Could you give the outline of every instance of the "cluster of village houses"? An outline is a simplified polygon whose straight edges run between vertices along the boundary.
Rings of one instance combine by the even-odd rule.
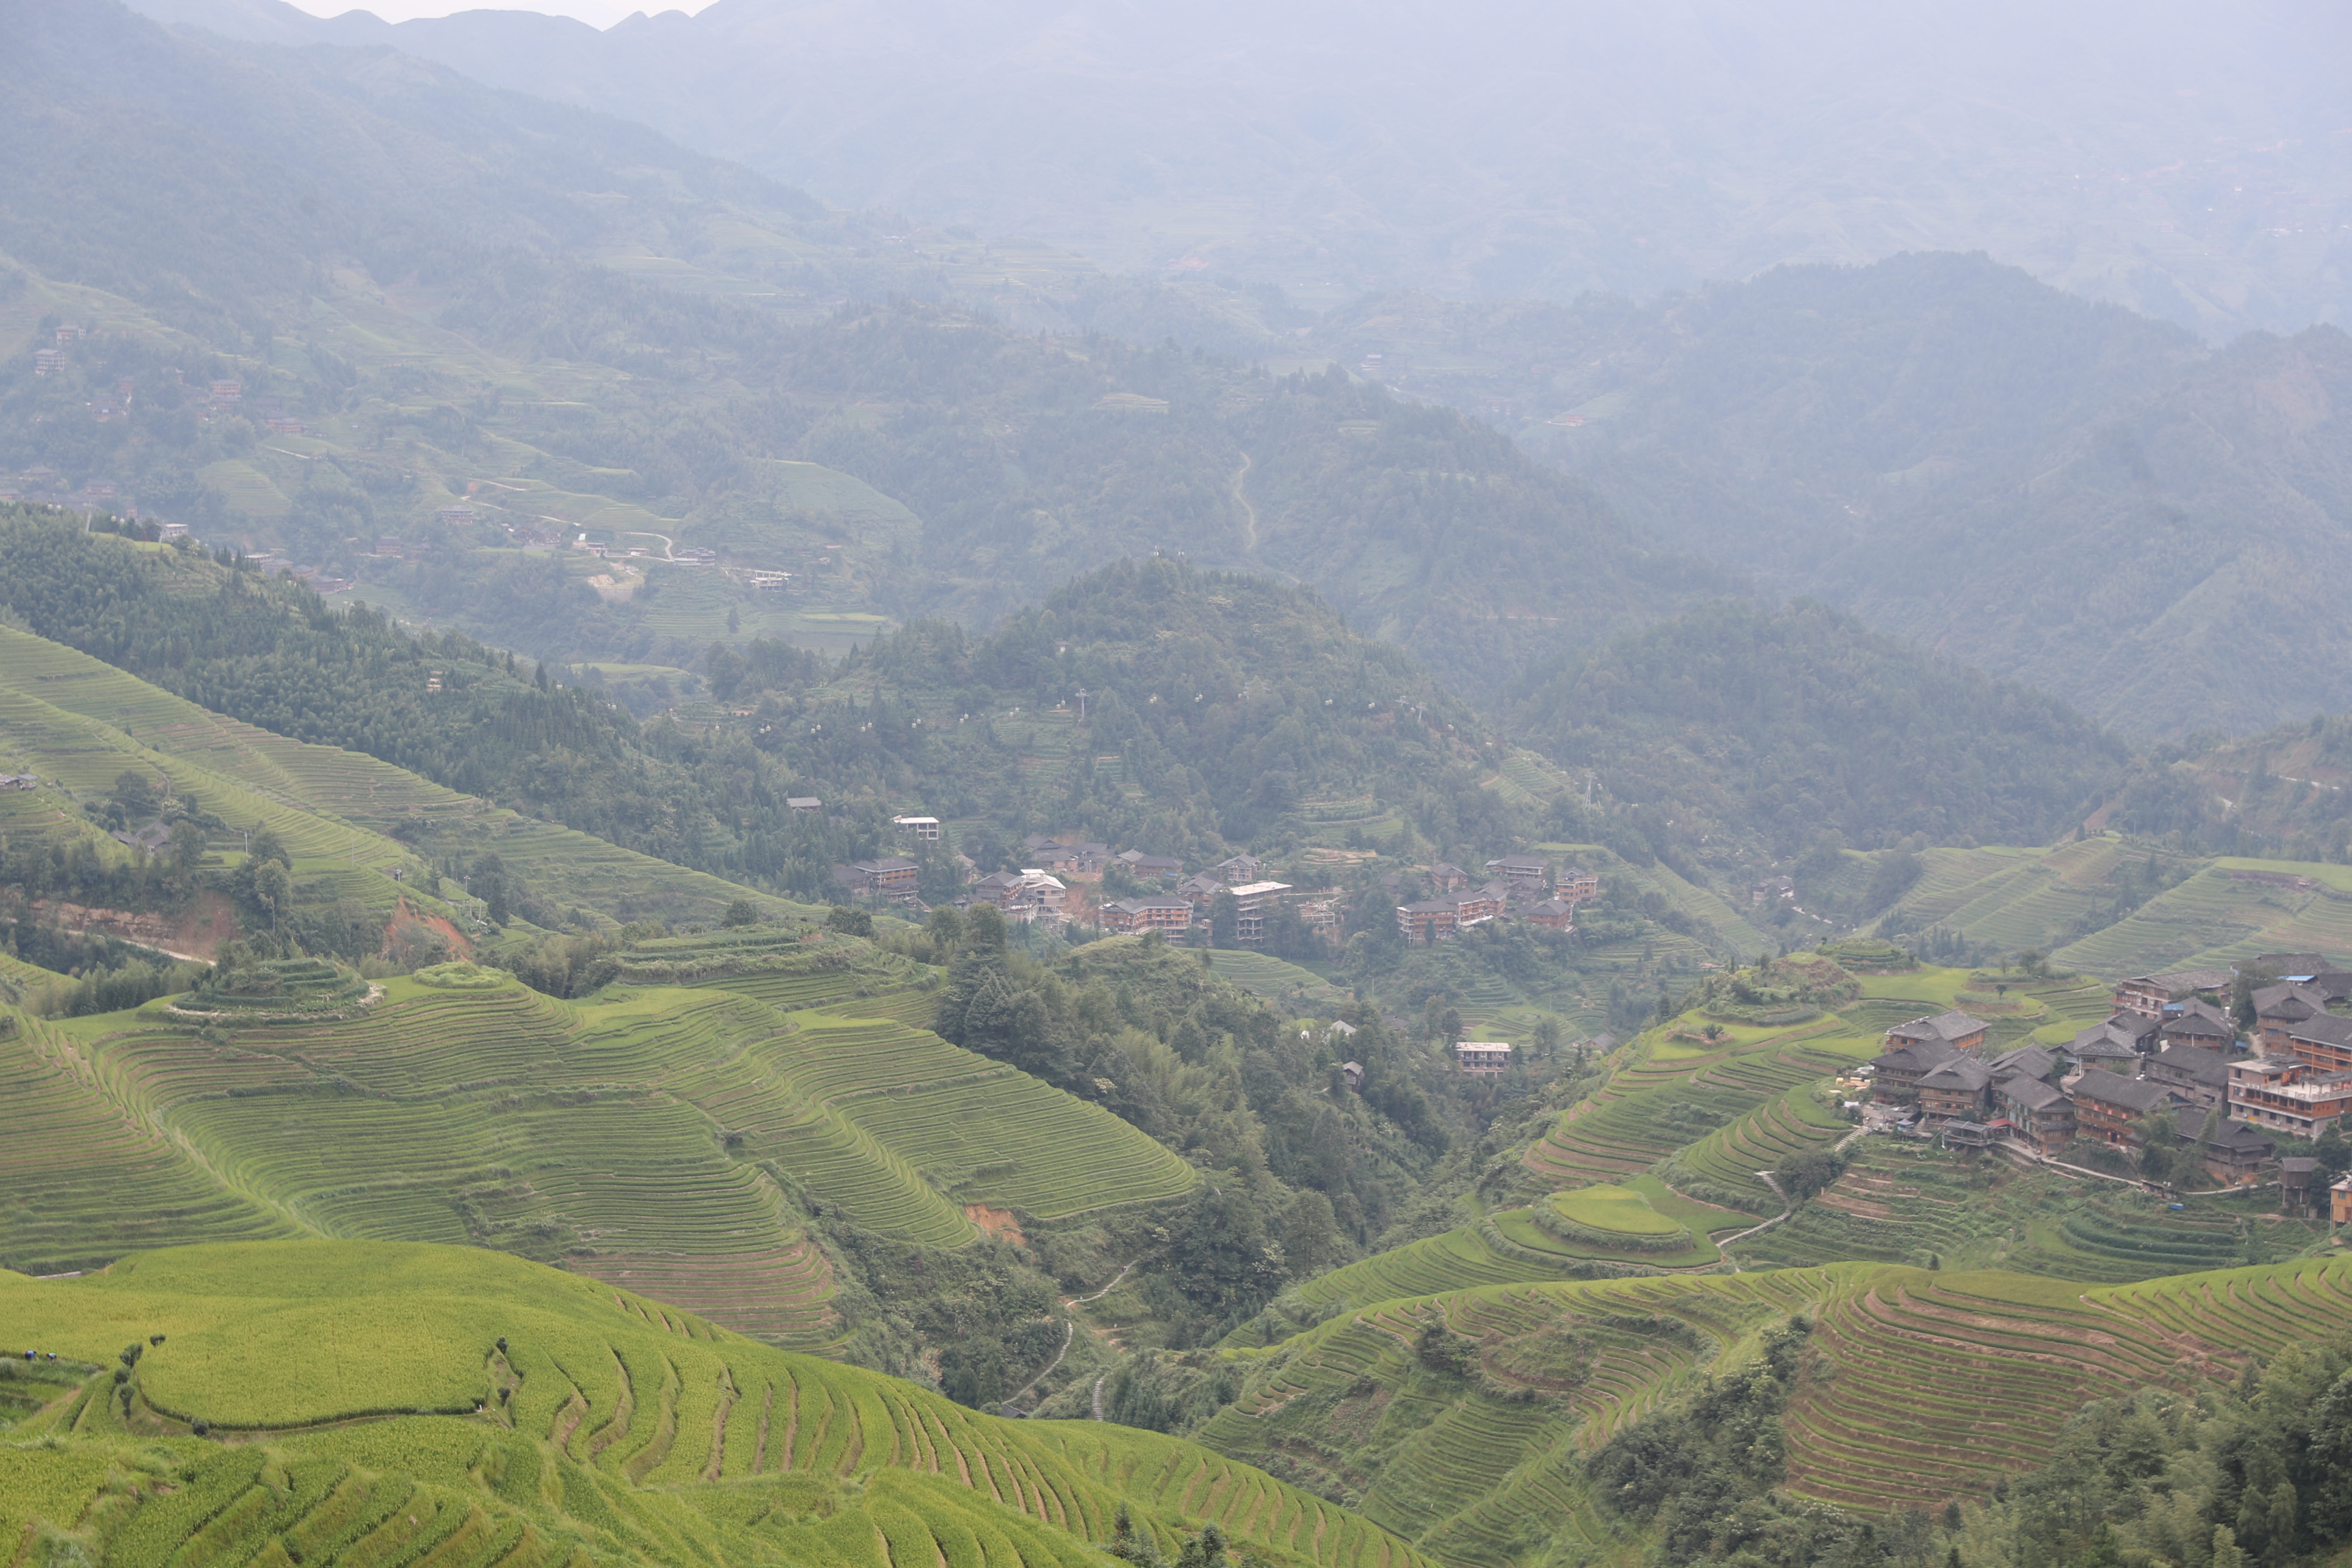
[[[2352,1223],[2352,1176],[2323,1192],[2312,1159],[2278,1156],[2269,1133],[2312,1141],[2342,1125],[2352,1099],[2352,974],[2313,953],[2263,954],[2246,962],[2256,1020],[2251,1037],[2242,1038],[2227,1004],[2236,973],[2228,969],[2201,969],[2133,977],[2116,985],[2112,1016],[2056,1047],[2024,1046],[1987,1057],[1988,1023],[1957,1011],[1915,1019],[1887,1030],[1885,1051],[1869,1067],[1873,1098],[1882,1105],[1905,1108],[1951,1145],[2008,1144],[2052,1156],[2080,1138],[2137,1154],[2157,1116],[2171,1115],[2179,1145],[2216,1183],[2244,1186],[2276,1178],[2288,1208],[2315,1213],[2325,1197],[2333,1223]]]
[[[1266,864],[1245,852],[1189,876],[1181,859],[1132,848],[1114,854],[1108,845],[1032,835],[1024,841],[1024,868],[972,878],[978,868],[960,853],[954,859],[971,885],[958,903],[991,902],[1016,923],[1060,924],[1071,917],[1071,890],[1064,877],[1097,878],[1115,864],[1136,881],[1173,883],[1171,890],[1103,902],[1091,910],[1094,922],[1111,934],[1158,931],[1184,938],[1211,922],[1218,895],[1230,895],[1235,905],[1235,940],[1244,947],[1263,944],[1269,913],[1287,903],[1307,928],[1335,942],[1344,935],[1344,908],[1337,889],[1303,889],[1265,877]],[[1437,896],[1396,905],[1396,930],[1406,942],[1421,944],[1443,942],[1486,922],[1515,917],[1538,930],[1573,931],[1577,906],[1600,897],[1598,876],[1572,866],[1557,875],[1542,857],[1512,854],[1486,863],[1486,880],[1473,889],[1469,872],[1443,861],[1427,872]],[[919,864],[905,857],[889,857],[835,868],[835,878],[846,892],[918,906]],[[938,842],[942,828],[935,816],[894,817],[900,834],[926,842]]]

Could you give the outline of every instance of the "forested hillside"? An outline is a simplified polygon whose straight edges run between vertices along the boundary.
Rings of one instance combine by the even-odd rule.
[[[1566,769],[1592,769],[1616,796],[1668,812],[1685,846],[1709,842],[1717,860],[1793,857],[1826,839],[1874,849],[1906,837],[1928,843],[2042,843],[2074,829],[2126,767],[2127,749],[2054,699],[1931,658],[1820,604],[1801,600],[1775,613],[1739,601],[1706,606],[1612,642],[1538,683],[1515,705],[1515,726]]]
[[[14,351],[0,379],[0,461],[59,500],[93,496],[362,582],[388,607],[547,656],[681,666],[733,623],[836,650],[890,620],[937,612],[987,621],[1075,572],[1152,550],[1298,577],[1467,692],[1490,689],[1517,660],[1576,646],[1697,592],[1737,591],[1735,577],[1639,542],[1584,490],[1479,424],[1330,375],[1295,377],[1102,338],[1043,341],[968,308],[895,301],[808,320],[818,300],[981,290],[988,279],[1052,275],[1048,261],[971,255],[969,275],[909,258],[866,266],[873,222],[812,211],[805,198],[617,128],[364,54],[307,54],[270,68],[169,35],[108,3],[25,15],[8,147],[26,198],[0,226],[21,282],[0,284]],[[726,571],[792,572],[791,593],[755,593]],[[519,549],[585,535],[617,559]],[[677,570],[677,552],[701,547],[718,557],[702,570]],[[499,146],[570,147],[503,159]],[[347,207],[331,193],[382,186]],[[646,162],[673,174],[653,195]]]
[[[2352,502],[2342,459],[2352,343],[2326,325],[2284,340],[2256,332],[2216,352],[2166,323],[2071,297],[1979,257],[1918,255],[1863,268],[1793,267],[1646,303],[1591,296],[1571,305],[1446,303],[1411,296],[1365,300],[1316,329],[1331,352],[1406,391],[1500,418],[1525,444],[1586,479],[1617,512],[1665,542],[1853,611],[1876,629],[2063,697],[2099,721],[2141,736],[2256,726],[2352,705],[2352,661],[2340,616],[2308,596],[2309,571],[2336,572]]]
[[[824,788],[915,801],[944,816],[984,819],[1013,837],[1034,828],[1118,843],[1165,845],[1159,852],[1212,861],[1231,844],[1278,854],[1322,835],[1335,816],[1398,825],[1447,847],[1506,844],[1525,828],[1481,782],[1496,757],[1477,720],[1393,647],[1360,637],[1311,592],[1259,577],[1202,572],[1164,557],[1118,564],[1069,582],[982,639],[945,622],[918,622],[827,668],[761,642],[710,656],[712,689],[755,746]]]

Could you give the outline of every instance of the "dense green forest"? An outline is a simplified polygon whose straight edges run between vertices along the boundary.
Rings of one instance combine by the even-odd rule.
[[[1612,642],[1554,674],[1535,677],[1514,708],[1517,726],[1566,768],[1594,770],[1619,798],[1666,810],[1683,844],[1709,843],[1715,859],[1792,858],[1832,834],[1843,844],[1876,849],[1906,837],[1934,844],[2043,843],[2073,830],[2122,775],[2130,752],[2057,699],[1936,659],[1822,605],[1801,600],[1775,612],[1738,601],[1706,606]]]
[[[1066,584],[982,639],[946,622],[918,622],[829,668],[813,668],[765,644],[712,654],[713,689],[723,702],[753,707],[742,722],[757,746],[833,789],[872,790],[949,816],[983,816],[1010,836],[1049,830],[1206,861],[1234,844],[1276,854],[1298,847],[1317,828],[1315,806],[1360,797],[1395,812],[1426,840],[1461,850],[1510,844],[1527,829],[1481,782],[1493,748],[1474,716],[1394,647],[1360,637],[1309,590],[1154,558],[1114,565]]]

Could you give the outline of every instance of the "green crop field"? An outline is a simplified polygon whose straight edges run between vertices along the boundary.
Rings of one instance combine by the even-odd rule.
[[[320,1019],[185,1014],[173,1003],[24,1030],[6,1058],[37,1135],[0,1152],[0,1167],[30,1200],[0,1220],[1,1263],[44,1272],[102,1261],[129,1247],[227,1236],[299,1235],[471,1243],[541,1258],[667,1296],[743,1331],[784,1343],[824,1344],[832,1338],[831,1266],[801,1229],[785,1182],[871,1231],[923,1245],[960,1246],[978,1235],[963,1205],[987,1204],[1045,1220],[1182,1195],[1197,1179],[1191,1166],[1111,1113],[889,1016],[782,1016],[762,1002],[716,987],[628,989],[592,1005],[548,999],[492,971],[447,966],[384,983],[374,1005]],[[868,969],[912,966],[833,938],[806,952],[866,953]]]
[[[0,1535],[13,1553],[40,1528],[103,1561],[143,1567],[225,1561],[532,1566],[576,1563],[804,1564],[818,1568],[1084,1568],[1124,1503],[1166,1549],[1213,1521],[1241,1547],[1316,1568],[1421,1568],[1429,1560],[1365,1520],[1206,1448],[1154,1434],[1093,1423],[1025,1423],[977,1415],[910,1384],[766,1347],[635,1293],[488,1252],[423,1246],[312,1242],[198,1247],[139,1255],[92,1279],[47,1282],[0,1273],[0,1313],[10,1341],[63,1357],[33,1388],[43,1402],[0,1448]],[[134,1341],[143,1352],[120,1383],[105,1370]]]
[[[1806,1314],[1822,1372],[1805,1380],[1786,1420],[1790,1490],[1872,1514],[1988,1492],[2000,1479],[2046,1460],[2066,1416],[2085,1401],[2144,1384],[2187,1392],[2233,1379],[2249,1360],[2307,1338],[2340,1336],[2352,1315],[2352,1258],[2102,1286],[1993,1271],[1968,1273],[1859,1264],[1762,1273],[1494,1285],[1397,1299],[1346,1311],[1263,1351],[1237,1352],[1250,1367],[1240,1399],[1201,1430],[1202,1441],[1299,1483],[1359,1495],[1364,1513],[1448,1562],[1500,1567],[1550,1546],[1637,1562],[1640,1544],[1593,1506],[1572,1463],[1633,1418],[1687,1393],[1706,1372],[1738,1364],[1762,1327]],[[1435,1323],[1469,1349],[1469,1369],[1450,1371],[1416,1352],[1420,1334]]]
[[[2352,876],[2344,866],[2229,858],[2213,862],[2179,884],[2157,895],[2123,921],[2061,949],[2053,956],[2065,965],[2112,979],[2202,963],[2222,963],[2263,951],[2311,951],[2352,959]]]
[[[1301,998],[1306,1005],[1328,1008],[1345,998],[1345,994],[1313,972],[1271,955],[1249,950],[1214,952],[1210,954],[1210,966],[1216,974],[1270,1002]]]
[[[418,862],[412,842],[436,853],[494,851],[543,898],[618,921],[642,918],[713,923],[730,901],[744,897],[770,914],[812,913],[804,908],[453,792],[362,753],[299,742],[214,713],[61,645],[0,626],[0,746],[26,768],[84,792],[104,794],[126,767],[163,773],[234,826],[267,823],[295,851],[298,883],[338,868],[366,873],[347,886],[388,913],[404,890],[385,873]]]

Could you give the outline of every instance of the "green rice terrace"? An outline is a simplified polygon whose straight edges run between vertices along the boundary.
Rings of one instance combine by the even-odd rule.
[[[496,971],[453,963],[383,982],[367,1005],[309,1015],[270,1007],[194,1009],[204,994],[154,1002],[136,1011],[21,1026],[0,1048],[11,1086],[11,1137],[0,1144],[0,1180],[16,1199],[0,1213],[0,1264],[36,1274],[99,1266],[129,1247],[189,1240],[300,1235],[478,1244],[545,1260],[677,1301],[739,1331],[783,1343],[822,1345],[834,1339],[831,1264],[800,1225],[805,1203],[821,1203],[866,1230],[921,1246],[959,1247],[979,1236],[966,1205],[986,1205],[1045,1222],[1182,1196],[1197,1179],[1191,1166],[1114,1115],[892,1016],[899,996],[861,999],[902,962],[833,939],[865,958],[827,965],[824,941],[794,953],[809,988],[796,1014],[719,987],[617,987],[594,1005],[555,1001]],[[330,992],[341,980],[277,967]]]
[[[341,869],[337,891],[390,913],[401,898],[423,899],[388,875],[428,854],[497,852],[513,873],[551,901],[581,911],[595,922],[645,920],[714,922],[732,900],[746,898],[769,916],[813,910],[465,795],[362,753],[294,741],[210,711],[58,643],[0,625],[0,750],[16,766],[89,794],[103,794],[127,767],[170,778],[175,794],[199,795],[209,811],[234,826],[268,825],[294,853],[297,883]]]
[[[1803,1269],[1549,1283],[1501,1283],[1390,1300],[1346,1312],[1265,1348],[1238,1352],[1248,1370],[1241,1396],[1195,1434],[1206,1445],[1354,1508],[1444,1561],[1496,1567],[1557,1552],[1571,1561],[1643,1563],[1643,1544],[1592,1498],[1577,1462],[1632,1421],[1694,1393],[1703,1378],[1743,1362],[1764,1330],[1799,1316],[1811,1324],[1797,1393],[1784,1422],[1790,1492],[1872,1514],[1987,1494],[2000,1479],[2045,1461],[2064,1419],[2085,1401],[2138,1385],[2188,1393],[2232,1381],[2251,1361],[2307,1339],[2339,1337],[2352,1313],[2352,1259],[2335,1258],[2100,1286],[1996,1271],[1959,1272],[1851,1263]]]
[[[1192,1443],[1108,1424],[1025,1423],[976,1414],[910,1384],[760,1345],[695,1315],[593,1280],[473,1248],[316,1242],[186,1248],[134,1256],[89,1279],[45,1281],[0,1273],[0,1313],[11,1358],[34,1346],[59,1359],[9,1363],[1,1389],[0,1550],[139,1566],[222,1562],[548,1565],[594,1563],[815,1565],[819,1568],[1082,1568],[1115,1533],[1121,1507],[1170,1553],[1208,1523],[1270,1562],[1325,1568],[1420,1568],[1428,1561],[1393,1535],[1336,1506]]]

